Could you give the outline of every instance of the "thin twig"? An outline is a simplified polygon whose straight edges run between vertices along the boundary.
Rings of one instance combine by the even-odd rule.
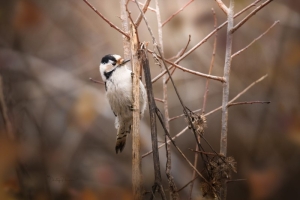
[[[191,35],[189,35],[188,41],[185,47],[180,50],[176,55],[172,57],[167,59],[167,60],[171,60],[176,59],[182,56],[186,51],[188,46],[189,46],[191,39]]]
[[[221,1],[223,0],[215,0],[223,12],[227,15],[228,15],[228,9],[226,5]]]
[[[146,1],[143,6],[143,9],[142,10],[144,14],[146,12],[151,1],[152,0],[146,0]],[[140,13],[136,21],[135,22],[135,26],[138,27],[142,19],[142,14]]]
[[[154,99],[159,102],[164,103],[164,100],[163,99],[155,98]]]
[[[214,156],[217,154],[213,152],[208,152],[196,150],[189,148],[188,149],[194,152],[208,155],[212,155]],[[219,155],[218,153],[217,155]]]
[[[188,5],[194,1],[195,0],[190,0],[190,1],[177,11],[170,16],[167,20],[162,23],[162,27],[167,23],[179,13],[185,9]]]
[[[193,180],[196,180],[198,177],[198,175],[196,176],[190,181],[183,186],[179,189],[177,191],[179,192],[185,188],[191,183],[195,181]]]
[[[89,80],[95,83],[105,85],[105,83],[101,81],[96,80],[90,77]]]
[[[113,28],[119,32],[126,37],[129,38],[129,35],[123,31],[111,22],[105,17],[91,4],[90,4],[88,0],[83,0],[87,5],[95,11],[98,15],[99,16]]]
[[[214,38],[213,51],[210,65],[208,74],[210,75],[214,65],[215,55],[216,53],[217,39],[218,34],[216,33]],[[209,90],[208,91],[209,85],[209,79],[207,79],[206,82],[205,90],[203,100],[202,110],[202,114],[204,114],[205,113],[206,105],[207,98]],[[217,26],[217,21],[216,14],[213,8],[212,9],[214,20],[214,28],[218,27]]]
[[[278,20],[274,22],[266,31],[256,38],[250,43],[245,47],[232,55],[231,58],[233,58],[238,55],[244,51],[248,48],[258,40],[270,31],[274,26],[280,22],[279,20]]]
[[[227,104],[229,105],[227,106],[228,108],[232,106],[240,105],[253,104],[269,104],[272,102],[268,101],[252,101],[248,102],[239,102]]]
[[[157,11],[153,8],[149,6],[148,5],[147,9],[153,12],[155,12]],[[146,4],[144,4],[140,2],[139,3],[138,1],[139,5],[144,6]],[[134,0],[130,0],[133,2],[134,2]]]
[[[249,14],[242,20],[231,29],[231,33],[233,33],[238,29],[247,21],[260,10],[268,4],[274,0],[268,0],[266,1],[259,6]]]
[[[185,72],[186,72],[203,77],[222,82],[224,82],[224,81],[223,77],[215,76],[206,74],[192,70],[186,68],[172,62],[168,60],[162,59],[163,58],[159,55],[156,55],[157,57],[163,61],[180,69]],[[171,66],[165,70],[154,78],[152,79],[152,83],[154,83],[156,81],[170,70],[172,66]],[[152,53],[154,52],[148,49],[148,52]],[[170,75],[169,77],[171,77]]]
[[[180,136],[188,130],[188,127],[185,127],[185,128],[174,136],[173,135],[172,140],[176,140],[175,139]],[[162,143],[164,144],[159,145],[158,148],[159,149],[166,145],[168,142],[168,145],[171,141],[171,140],[167,140],[169,141]],[[143,158],[151,154],[153,151],[150,151],[142,155],[142,159]]]
[[[183,55],[187,49],[187,48],[190,43],[191,39],[191,35],[189,35],[189,38],[187,43],[185,47],[186,48],[184,48],[180,51],[177,53],[177,55],[167,60],[176,59]],[[177,67],[174,67],[171,73],[172,76],[174,72],[175,72],[176,68]],[[168,79],[165,81],[167,84],[170,78],[168,76]]]

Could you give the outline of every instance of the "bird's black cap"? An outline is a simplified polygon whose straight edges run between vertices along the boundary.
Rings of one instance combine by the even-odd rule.
[[[105,56],[104,56],[101,61],[102,64],[105,64],[109,62],[109,60],[113,61],[114,63],[117,62],[116,58],[110,54],[109,54]]]

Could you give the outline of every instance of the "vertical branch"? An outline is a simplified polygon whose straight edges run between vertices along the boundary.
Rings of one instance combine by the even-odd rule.
[[[133,79],[132,87],[133,97],[133,108],[134,108],[133,112],[132,135],[132,178],[133,194],[134,200],[142,200],[142,176],[141,167],[140,144],[140,107],[139,103],[140,93],[140,84],[139,86],[140,81],[139,77],[141,66],[138,53],[139,44],[136,32],[135,25],[131,24],[130,36],[131,50],[132,60],[131,58],[132,63]]]
[[[226,52],[225,56],[224,73],[224,78],[225,82],[223,84],[223,89],[222,110],[222,122],[221,129],[220,148],[220,154],[226,156],[227,152],[227,142],[228,120],[228,110],[229,88],[229,81],[230,73],[231,61],[232,47],[233,35],[231,31],[234,25],[234,0],[230,0],[230,4],[228,12],[228,18],[227,33]],[[226,187],[226,181],[221,188],[220,192],[221,200],[226,199],[227,190]]]
[[[127,11],[126,10],[126,4],[127,0],[120,0],[120,5],[121,15],[120,15],[122,26],[122,30],[127,33],[129,32],[128,15]],[[126,37],[127,36],[122,35],[123,41],[124,59],[129,59],[131,58],[130,49],[130,38]]]
[[[166,164],[166,177],[167,175],[170,191],[170,195],[173,200],[179,199],[179,196],[175,182],[170,172],[171,172],[171,153],[170,144],[166,143],[166,155],[167,159]],[[167,80],[168,76],[166,73],[163,77],[163,94],[164,114],[164,119],[166,128],[170,133],[169,120],[168,104],[167,87]],[[161,51],[162,55],[164,54],[163,47],[163,43],[162,26],[158,1],[159,0],[155,0],[156,8],[156,14],[158,26],[158,41]],[[167,135],[165,135],[165,136],[165,141],[169,140]],[[163,68],[160,69],[163,71]]]
[[[162,181],[160,167],[159,159],[158,144],[157,134],[156,117],[156,105],[153,93],[152,86],[150,68],[146,50],[145,49],[141,49],[141,59],[144,72],[146,85],[147,95],[149,107],[150,120],[151,132],[152,147],[153,153],[153,160],[155,176],[155,182],[152,189],[152,200],[157,187],[161,195],[161,198],[164,200],[166,199],[163,187],[162,186]]]

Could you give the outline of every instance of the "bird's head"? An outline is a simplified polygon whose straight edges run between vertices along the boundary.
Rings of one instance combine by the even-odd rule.
[[[116,69],[119,67],[123,66],[125,64],[130,61],[130,59],[126,60],[121,57],[121,56],[113,54],[109,54],[105,56],[104,56],[101,61],[100,66],[100,73],[102,77],[103,81],[106,81],[111,75],[114,71]]]

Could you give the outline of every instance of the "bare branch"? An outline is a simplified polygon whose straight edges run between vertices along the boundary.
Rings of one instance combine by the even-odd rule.
[[[239,102],[227,104],[229,105],[227,106],[228,108],[232,106],[240,105],[253,104],[268,104],[272,102],[269,101],[251,101],[247,102]]]
[[[232,55],[231,58],[233,58],[238,55],[244,51],[248,48],[258,40],[270,31],[274,26],[280,22],[278,19],[277,21],[276,21],[263,33],[258,37],[252,41],[252,42],[242,49]]]
[[[111,22],[106,18],[92,5],[87,1],[89,0],[83,0],[87,5],[95,11],[98,15],[99,16],[113,28],[122,34],[126,37],[129,38],[129,35],[123,31]]]
[[[145,13],[146,12],[151,1],[152,0],[146,0],[146,1],[142,9],[143,13]],[[140,13],[136,21],[135,22],[135,26],[138,27],[143,17],[141,13]]]
[[[259,6],[249,14],[242,20],[231,29],[231,33],[233,33],[238,29],[247,21],[260,10],[270,3],[271,2],[274,0],[268,0],[266,1],[262,4]]]
[[[153,8],[149,6],[148,5],[147,9],[153,12],[155,12],[157,11]],[[145,4],[138,2],[139,5],[144,6]],[[134,2],[136,1],[132,0],[130,1]]]
[[[210,75],[214,65],[215,54],[216,54],[217,38],[218,34],[216,33],[215,35],[213,47],[213,51],[210,65],[209,69],[209,73],[208,74]],[[205,91],[203,99],[202,114],[204,114],[205,113],[206,103],[207,98],[209,90],[208,91],[209,83],[209,79],[207,79],[206,82]],[[215,12],[213,8],[212,9],[214,20],[214,28],[218,27],[217,26],[217,20]]]
[[[172,140],[174,140],[178,137],[180,136],[188,130],[188,127],[185,127],[184,129],[174,136],[173,135]],[[159,149],[166,145],[167,142],[168,144],[172,141],[170,140],[168,140],[168,141],[158,146],[158,150]],[[142,155],[142,159],[143,158],[151,154],[153,151],[150,151]]]
[[[179,13],[185,9],[188,5],[194,1],[195,0],[190,0],[190,1],[177,11],[170,16],[167,20],[162,23],[162,27],[167,23],[174,17]]]
[[[208,75],[203,73],[188,69],[172,62],[171,61],[162,59],[161,56],[157,55],[156,55],[158,58],[162,60],[171,65],[168,69],[169,70],[170,70],[172,66],[174,66],[182,70],[183,71],[196,75],[203,77],[208,78],[222,82],[224,82],[224,80],[223,78],[218,76]],[[167,70],[164,70],[163,72],[158,75],[154,78],[152,79],[152,83],[154,83],[156,81],[165,74],[167,73]],[[148,51],[148,52],[153,53],[153,51],[149,50]]]
[[[229,96],[229,81],[230,75],[231,61],[232,47],[233,35],[231,31],[231,30],[234,25],[234,0],[230,0],[230,4],[228,12],[228,20],[227,31],[226,52],[225,56],[224,73],[224,77],[225,81],[223,84],[223,88],[222,109],[222,125],[221,132],[220,149],[220,153],[226,156],[227,152],[227,139],[228,119],[228,108],[227,108]],[[226,199],[226,196],[223,196],[224,199]],[[226,195],[225,193],[222,195]],[[225,187],[224,190],[226,190]]]
[[[227,15],[228,15],[228,9],[226,5],[221,1],[223,0],[215,0],[223,12]]]

